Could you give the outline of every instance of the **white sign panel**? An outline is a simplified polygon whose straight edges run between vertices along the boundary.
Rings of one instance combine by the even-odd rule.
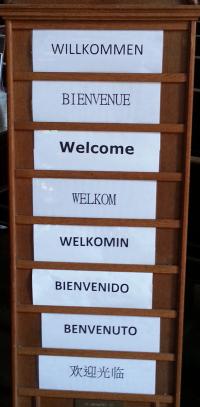
[[[163,45],[163,31],[127,30],[37,30],[33,30],[32,53],[33,51],[33,71],[48,72],[109,72],[146,73],[162,73]]]
[[[160,142],[160,133],[135,133],[103,132],[47,131],[34,131],[34,169],[62,170],[76,170],[112,171],[145,172],[159,172]]]
[[[157,185],[156,181],[137,181],[115,180],[93,180],[71,179],[44,179],[41,178],[32,180],[33,192],[33,216],[40,216],[80,217],[89,218],[126,218],[149,219],[155,219],[156,215],[156,189]],[[148,206],[146,203],[148,200]]]
[[[119,393],[142,394],[155,394],[156,372],[156,362],[148,360],[115,359],[107,358],[96,358],[57,356],[49,356],[43,355],[39,357],[39,389],[57,390],[80,391]]]
[[[156,232],[156,228],[146,227],[107,227],[103,226],[99,227],[87,226],[45,225],[33,225],[34,235],[34,260],[39,261],[73,262],[125,264],[147,264],[151,265],[155,264]]]
[[[40,305],[70,306],[93,307],[130,308],[152,309],[153,276],[152,273],[128,272],[95,271],[65,270],[33,269],[32,276],[33,305]]]
[[[33,121],[44,122],[67,122],[110,123],[144,123],[153,124],[159,123],[160,119],[160,99],[161,83],[141,83],[101,82],[57,81],[32,81],[32,101]]]
[[[47,313],[41,315],[42,347],[49,348],[79,349],[102,350],[120,351],[143,352],[160,352],[160,318],[121,316],[84,315],[52,314]]]

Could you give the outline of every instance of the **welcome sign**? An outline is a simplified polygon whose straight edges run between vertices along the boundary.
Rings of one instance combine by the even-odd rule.
[[[162,72],[163,40],[163,31],[159,30],[61,30],[33,30],[33,71],[60,72],[141,72],[145,73],[152,72],[157,73]]]

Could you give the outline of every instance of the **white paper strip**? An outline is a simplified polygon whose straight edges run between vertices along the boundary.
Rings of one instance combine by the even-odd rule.
[[[158,73],[162,72],[163,44],[163,31],[143,30],[82,30],[33,30],[33,43],[32,47],[33,57],[33,71],[48,72],[103,72]]]
[[[134,171],[149,172],[159,172],[160,142],[160,133],[141,133],[97,132],[44,131],[34,131],[34,169],[67,170],[75,170],[114,171],[125,171],[130,172]]]
[[[49,348],[79,349],[124,351],[139,352],[160,352],[160,318],[122,316],[83,315],[53,314],[47,313],[41,315],[42,347]]]
[[[39,388],[44,389],[81,391],[117,393],[144,394],[155,394],[156,370],[156,361],[121,359],[99,358],[70,357],[58,356],[39,356]]]
[[[104,227],[82,226],[48,225],[33,225],[34,233],[34,260],[39,261],[76,262],[80,263],[84,262],[88,263],[145,264],[155,264],[156,229],[148,227]]]
[[[156,215],[156,191],[157,183],[153,181],[100,180],[64,179],[46,179],[41,178],[32,180],[33,186],[33,216],[50,216],[96,218],[126,218],[149,219],[155,219]],[[148,200],[148,206],[146,203]]]
[[[160,119],[160,93],[161,87],[160,83],[135,83],[97,82],[51,81],[32,81],[32,101],[33,121],[44,122],[68,122],[113,123],[159,123]]]
[[[32,274],[32,280],[33,302],[34,305],[76,306],[87,307],[98,307],[152,309],[152,304],[153,277],[152,273],[128,272],[95,271],[63,270],[33,269]]]

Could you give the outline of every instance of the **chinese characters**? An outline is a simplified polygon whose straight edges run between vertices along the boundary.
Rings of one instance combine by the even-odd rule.
[[[77,365],[73,365],[75,366],[70,366],[71,372],[70,377],[74,376],[75,377],[87,378],[104,379],[124,379],[124,369],[117,366],[112,367],[112,368],[104,366],[88,365],[81,366]]]

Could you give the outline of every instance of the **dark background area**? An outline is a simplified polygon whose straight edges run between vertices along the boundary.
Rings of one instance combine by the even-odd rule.
[[[8,180],[7,137],[7,133],[2,127],[2,111],[0,117],[0,196],[0,271],[1,275],[0,282],[0,362],[1,366],[0,371],[0,407],[9,407],[11,403],[10,400],[11,389],[10,382],[11,373],[10,368],[10,325],[10,291],[9,268],[9,255],[8,232]],[[5,45],[3,22],[0,19],[0,53],[3,54]],[[6,86],[6,73],[5,71],[6,65],[4,60],[3,71],[3,75],[0,81],[0,91],[3,92]],[[4,3],[1,0],[0,3]]]
[[[191,168],[190,197],[188,238],[187,270],[186,277],[185,325],[184,330],[183,374],[182,385],[182,402],[181,407],[200,407],[199,377],[200,365],[200,232],[200,181],[200,113],[200,22],[198,25],[196,43],[196,59],[194,93],[194,103],[193,126]],[[11,375],[10,362],[10,297],[9,262],[8,225],[8,180],[7,135],[6,131],[1,131],[0,134],[0,267],[1,271],[0,286],[0,383],[0,407],[10,407],[11,403],[11,390],[10,379]],[[6,82],[5,65],[4,63],[3,76],[3,84],[6,89]],[[2,29],[1,29],[0,44],[0,53],[3,49]],[[0,19],[0,25],[4,23]]]
[[[199,377],[200,365],[200,232],[200,157],[200,70],[200,22],[197,25],[196,50],[195,72],[194,93],[193,127],[192,142],[191,172],[190,181],[190,197],[189,214],[188,237],[187,263],[186,278],[185,313],[184,340],[183,363],[182,392],[182,403],[181,407],[200,407]]]

